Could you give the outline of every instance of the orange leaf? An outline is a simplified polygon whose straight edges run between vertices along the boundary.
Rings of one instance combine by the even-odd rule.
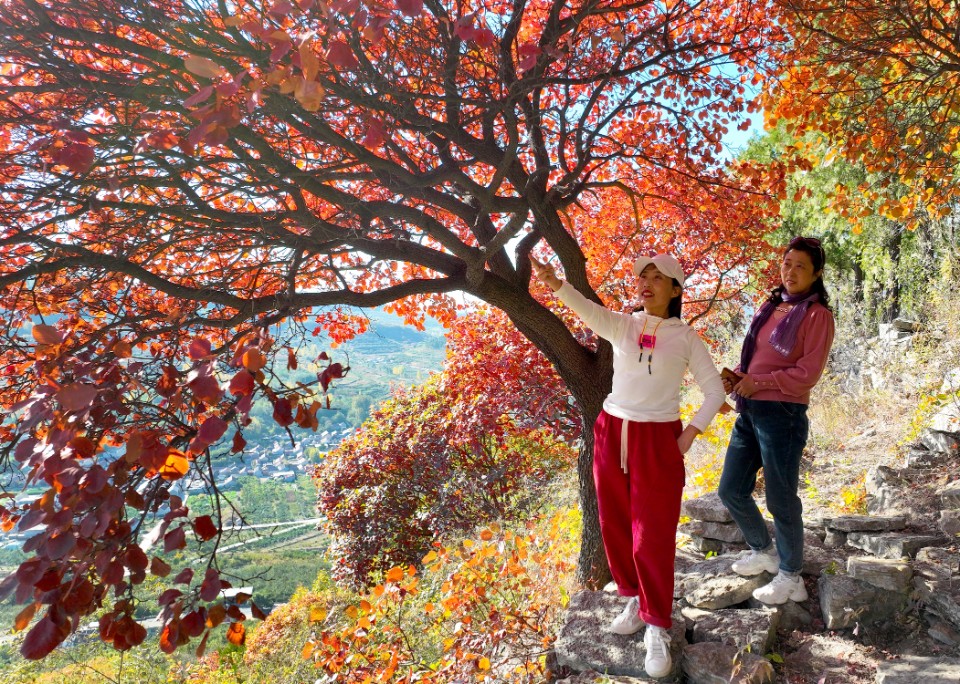
[[[38,607],[38,603],[34,602],[28,605],[22,610],[17,615],[14,622],[14,630],[17,632],[21,631],[29,625],[33,618]]]
[[[174,449],[171,449],[168,454],[164,463],[158,472],[163,479],[170,481],[176,480],[182,478],[189,471],[189,461],[184,453]]]
[[[191,73],[195,75],[207,78],[216,78],[224,75],[224,69],[213,61],[207,58],[196,56],[184,57],[184,67]]]
[[[245,640],[245,628],[243,624],[239,622],[234,622],[229,626],[226,636],[229,642],[238,646],[243,644]]]
[[[40,344],[51,345],[60,343],[63,341],[59,332],[54,326],[39,324],[32,327],[32,334],[35,340]]]

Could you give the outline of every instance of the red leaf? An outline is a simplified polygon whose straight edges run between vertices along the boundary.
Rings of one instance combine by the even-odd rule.
[[[267,614],[262,611],[255,603],[251,603],[251,612],[253,617],[259,620],[264,620],[267,618]]]
[[[35,624],[33,628],[28,632],[20,650],[22,656],[30,660],[39,660],[45,657],[50,653],[65,639],[69,632],[68,626],[55,624],[48,614]]]
[[[124,563],[132,572],[139,572],[147,570],[150,560],[139,545],[131,545],[126,551],[124,555]]]
[[[233,437],[232,445],[231,449],[232,453],[238,453],[244,450],[247,444],[247,442],[238,430]]]
[[[287,370],[295,370],[298,368],[298,364],[296,354],[292,348],[287,347],[288,356],[287,365]]]
[[[188,584],[192,581],[194,574],[193,568],[185,568],[173,579],[174,583]]]
[[[94,149],[90,146],[82,143],[75,142],[67,145],[53,153],[53,159],[55,163],[65,165],[73,172],[79,174],[85,172],[91,168],[95,159]]]
[[[370,119],[366,133],[361,144],[369,148],[375,148],[381,146],[384,142],[386,138],[386,132],[384,122],[380,119],[375,117]]]
[[[215,600],[220,594],[222,588],[222,584],[219,576],[219,572],[213,568],[208,568],[206,572],[205,577],[200,587],[200,598],[205,601],[209,602]]]
[[[234,375],[229,384],[229,389],[232,394],[237,395],[249,395],[253,393],[255,384],[255,378],[247,369],[242,369]]]
[[[397,6],[403,14],[409,17],[414,17],[418,16],[422,13],[424,5],[423,0],[397,0]]]
[[[536,62],[542,51],[538,46],[532,43],[526,43],[518,48],[518,53],[520,60],[518,67],[524,71],[531,69],[535,66]]]
[[[197,399],[209,404],[216,403],[221,398],[223,391],[216,379],[210,375],[200,375],[189,383],[189,387],[193,392]]]
[[[281,426],[286,427],[290,425],[295,421],[292,412],[292,407],[289,400],[285,398],[280,398],[275,401],[274,406],[273,418]]]
[[[97,394],[97,390],[94,385],[87,383],[71,383],[61,388],[55,396],[65,411],[81,411],[90,408]]]
[[[150,570],[152,574],[158,577],[167,577],[171,571],[171,566],[158,557],[153,557],[150,567]]]
[[[197,433],[197,438],[209,445],[214,443],[220,439],[225,433],[228,428],[228,423],[217,416],[210,416],[203,423]]]
[[[165,552],[168,552],[184,548],[186,545],[185,531],[182,525],[169,532],[164,537],[164,548]]]
[[[176,589],[166,589],[158,598],[158,605],[165,606],[169,605],[182,596],[182,592]]]
[[[349,70],[357,68],[359,64],[350,47],[347,43],[342,40],[337,39],[332,41],[326,55],[326,58],[330,65],[335,67]]]
[[[196,338],[191,341],[188,350],[189,357],[193,360],[201,360],[210,356],[212,347],[211,342],[204,338]]]
[[[202,541],[206,541],[214,537],[218,534],[219,530],[209,515],[205,515],[197,518],[194,522],[194,529],[196,534]]]

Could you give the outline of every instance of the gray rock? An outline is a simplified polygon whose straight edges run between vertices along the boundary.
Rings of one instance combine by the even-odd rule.
[[[960,481],[956,481],[947,485],[938,491],[941,501],[944,508],[953,509],[960,509]]]
[[[751,609],[771,610],[771,608],[778,614],[777,623],[777,631],[790,632],[809,629],[813,623],[813,618],[811,614],[802,604],[790,601],[778,606],[771,607],[751,597],[748,602]]]
[[[807,544],[804,548],[804,556],[803,565],[801,573],[805,575],[819,576],[826,568],[839,564],[840,560],[837,553],[814,545]]]
[[[822,575],[818,583],[821,609],[825,625],[829,629],[841,629],[852,628],[858,623],[869,624],[893,615],[904,605],[905,597],[884,591],[865,582],[843,575]]]
[[[572,597],[565,616],[565,623],[554,646],[558,664],[581,672],[591,670],[610,675],[643,678],[647,676],[643,668],[645,653],[643,643],[644,628],[630,636],[618,635],[608,631],[609,622],[622,610],[628,599],[608,592],[598,591],[582,591]],[[685,623],[679,609],[675,609],[671,631],[671,653],[673,658],[675,674],[679,672],[682,650],[685,643]]]
[[[960,402],[951,401],[942,407],[938,411],[930,420],[928,427],[933,431],[956,434],[960,432]]]
[[[823,544],[828,549],[840,548],[847,544],[847,533],[829,528],[827,528]]]
[[[955,455],[960,447],[960,434],[949,432],[941,432],[927,428],[923,430],[920,436],[920,441],[931,451]]]
[[[731,570],[732,563],[737,560],[737,556],[718,556],[690,566],[676,584],[675,594],[684,598],[689,605],[703,609],[713,610],[730,607],[746,600],[752,595],[753,590],[769,582],[771,576],[766,573],[752,577],[741,577]]]
[[[889,661],[878,663],[876,684],[952,684],[956,684],[960,679],[960,659],[911,656],[904,656],[900,661]]]
[[[960,510],[956,509],[945,509],[940,511],[940,518],[938,522],[938,527],[947,537],[954,538],[960,536]]]
[[[927,547],[918,551],[914,565],[915,573],[928,579],[939,580],[946,580],[960,573],[960,553],[953,552],[941,547]]]
[[[868,470],[865,479],[865,484],[867,511],[871,516],[879,516],[901,514],[910,511],[911,505],[905,493],[909,485],[894,469],[884,466],[878,466]]]
[[[847,571],[849,576],[866,582],[876,587],[899,593],[906,593],[912,586],[913,572],[909,564],[900,560],[883,559],[863,557],[849,557],[847,565]]]
[[[924,612],[929,624],[928,633],[931,638],[952,647],[960,646],[960,633],[953,626],[930,613]]]
[[[844,532],[883,532],[901,530],[906,526],[906,519],[904,515],[892,516],[852,515],[846,515],[833,518],[830,523],[828,529]]]
[[[691,546],[703,555],[712,554],[716,555],[722,553],[723,544],[721,541],[714,539],[709,539],[695,534],[691,534]]]
[[[927,580],[916,576],[914,583],[917,596],[925,605],[925,609],[947,622],[955,629],[960,630],[960,579],[940,580]]]
[[[918,322],[900,318],[896,318],[891,324],[894,330],[906,332],[915,332],[919,331],[921,327]]]
[[[680,526],[680,531],[692,536],[696,535],[704,538],[713,539],[725,542],[743,542],[744,538],[738,526],[734,523],[724,523],[699,520],[693,520]]]
[[[731,645],[713,642],[704,642],[687,645],[684,649],[683,668],[688,684],[772,684],[774,680],[774,671],[771,663],[764,658],[750,653],[739,652],[737,648]]]
[[[904,457],[904,462],[907,467],[922,469],[929,469],[941,467],[948,459],[946,455],[938,451],[931,451],[925,448],[914,448],[907,451]]]
[[[936,536],[899,533],[892,533],[874,534],[855,532],[850,532],[847,538],[848,545],[862,550],[881,558],[889,558],[896,559],[906,557],[914,557],[920,548],[944,543],[944,539]]]
[[[570,677],[559,680],[554,684],[645,684],[655,682],[657,680],[649,679],[640,679],[631,677],[617,676],[613,677],[590,670],[592,671],[582,672]]]
[[[697,520],[723,523],[732,522],[732,518],[716,492],[712,492],[705,495],[687,500],[682,503],[681,510],[682,514]]]
[[[833,518],[829,516],[826,516],[822,515],[817,515],[805,516],[803,519],[803,524],[805,529],[817,531],[820,535],[822,540],[822,533],[823,529],[828,527]]]
[[[740,650],[759,655],[767,654],[776,638],[776,631],[779,623],[780,615],[778,611],[758,609],[753,610],[733,609],[723,609],[713,612],[708,612],[696,619],[692,633],[692,642],[719,642],[729,644]]]

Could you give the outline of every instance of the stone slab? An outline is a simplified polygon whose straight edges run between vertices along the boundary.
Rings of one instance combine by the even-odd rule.
[[[720,499],[716,492],[712,492],[705,495],[683,501],[681,508],[681,514],[697,520],[723,523],[729,523],[733,520],[727,509]]]
[[[876,534],[857,532],[852,532],[847,534],[847,544],[881,558],[890,558],[895,559],[907,557],[913,558],[920,549],[929,546],[933,546],[943,543],[945,539],[937,536],[902,533],[882,533]]]
[[[876,683],[881,684],[955,684],[960,681],[960,659],[910,656],[905,656],[897,661],[886,661],[878,664]]]
[[[745,601],[751,597],[753,590],[769,582],[772,575],[765,573],[752,577],[742,577],[733,572],[731,566],[739,556],[726,555],[713,558],[691,565],[683,575],[679,576],[675,588],[675,596],[684,598],[689,605],[702,609],[715,610],[729,607]]]
[[[679,526],[680,531],[693,536],[695,535],[704,538],[718,540],[722,542],[743,542],[744,538],[739,528],[736,524],[731,522],[727,523],[714,522],[699,520],[693,520]]]
[[[870,624],[889,617],[897,612],[905,604],[905,596],[883,590],[860,580],[844,575],[822,575],[818,582],[820,605],[826,629],[845,629],[855,627],[857,623]]]
[[[766,654],[773,645],[780,617],[779,611],[771,610],[722,609],[700,615],[695,619],[692,634],[692,643],[709,642],[717,642],[729,644],[740,650],[758,655]]]
[[[883,532],[901,530],[906,526],[906,517],[902,515],[890,516],[858,515],[846,515],[832,518],[827,529],[845,532]]]
[[[775,675],[773,667],[769,661],[760,656],[739,651],[734,645],[712,642],[703,642],[688,645],[684,648],[683,661],[683,670],[688,684],[773,684]]]
[[[643,668],[645,653],[643,641],[644,628],[628,636],[611,633],[608,628],[610,623],[622,610],[628,599],[609,592],[599,591],[581,591],[572,597],[565,615],[564,625],[554,647],[559,665],[568,667],[581,672],[590,670],[609,675],[642,678],[648,677]],[[683,647],[686,643],[684,617],[676,607],[671,630],[671,650],[674,666],[674,675],[679,673]],[[670,676],[657,681],[671,681]]]
[[[847,571],[849,576],[866,582],[876,587],[898,593],[905,593],[912,588],[913,571],[909,563],[900,560],[863,557],[849,557],[847,565]]]

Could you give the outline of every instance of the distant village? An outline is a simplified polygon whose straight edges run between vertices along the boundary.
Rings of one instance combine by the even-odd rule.
[[[214,480],[221,491],[240,490],[245,478],[287,483],[295,482],[298,477],[309,474],[313,463],[305,456],[311,447],[324,455],[356,430],[345,422],[333,424],[331,429],[313,433],[298,433],[296,445],[292,445],[288,439],[278,436],[247,445],[243,453],[215,458],[211,467]],[[199,473],[191,472],[189,476],[170,484],[170,493],[179,497],[186,502],[191,494],[202,493],[209,485]],[[42,531],[40,526],[29,530],[14,529],[0,537],[0,548],[13,548],[22,546],[24,541]],[[16,505],[23,505],[31,503],[41,497],[39,493],[24,492],[16,496]],[[153,480],[147,480],[137,489],[141,494],[150,486]],[[161,516],[168,511],[168,507],[163,506],[154,515]],[[4,483],[7,489],[15,490],[17,486],[15,482]]]

